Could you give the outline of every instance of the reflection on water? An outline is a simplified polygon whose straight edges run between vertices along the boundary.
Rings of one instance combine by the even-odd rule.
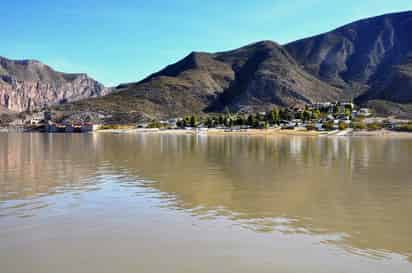
[[[158,135],[52,135],[29,134],[0,134],[0,220],[17,221],[18,217],[40,217],[45,209],[60,206],[66,193],[79,194],[90,191],[109,192],[105,197],[115,208],[117,197],[114,188],[118,186],[140,200],[157,200],[156,206],[163,209],[183,212],[206,222],[213,221],[222,217],[243,228],[258,233],[278,233],[286,235],[301,234],[314,237],[327,246],[337,246],[351,255],[367,255],[374,259],[381,259],[393,254],[405,256],[412,261],[412,217],[408,217],[412,209],[412,160],[412,141],[407,139],[349,138],[257,137],[222,137]],[[83,202],[81,198],[70,202],[75,205]],[[97,209],[105,210],[96,202]]]

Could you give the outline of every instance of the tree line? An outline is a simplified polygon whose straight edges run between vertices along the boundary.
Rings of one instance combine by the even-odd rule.
[[[295,111],[291,109],[279,109],[275,108],[270,111],[265,113],[245,114],[233,114],[227,111],[223,114],[204,117],[198,117],[194,115],[188,116],[178,121],[177,126],[181,128],[188,127],[196,127],[201,124],[207,127],[212,128],[222,126],[226,127],[241,126],[248,126],[254,128],[268,128],[269,126],[278,125],[283,121],[289,121],[297,119],[307,122],[312,120],[316,120],[322,117],[326,113],[322,113],[319,109],[313,110],[306,109],[302,111]]]

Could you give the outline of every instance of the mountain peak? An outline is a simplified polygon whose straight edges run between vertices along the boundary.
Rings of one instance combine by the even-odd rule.
[[[255,43],[253,43],[248,46],[254,47],[252,46],[257,47],[263,47],[272,48],[281,46],[277,43],[273,41],[269,40],[262,40],[264,41],[260,41]]]

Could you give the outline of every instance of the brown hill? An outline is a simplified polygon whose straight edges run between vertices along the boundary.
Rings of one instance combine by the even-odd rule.
[[[358,102],[366,102],[371,99],[377,99],[395,102],[408,103],[412,102],[412,90],[411,86],[412,76],[411,69],[412,37],[410,33],[412,26],[412,12],[403,12],[380,16],[358,21],[324,34],[287,44],[286,48],[295,59],[309,72],[324,81],[345,90],[346,94],[354,98],[360,95]]]
[[[273,42],[264,41],[231,51],[216,53],[192,53],[180,61],[152,75],[140,82],[125,84],[118,86],[115,93],[105,97],[91,100],[87,100],[75,103],[66,109],[90,109],[112,114],[141,112],[152,115],[171,116],[214,111],[221,111],[227,107],[234,111],[264,110],[276,106],[287,106],[297,104],[303,104],[316,101],[335,100],[341,97],[341,91],[319,80],[302,69],[288,53],[285,49]]]

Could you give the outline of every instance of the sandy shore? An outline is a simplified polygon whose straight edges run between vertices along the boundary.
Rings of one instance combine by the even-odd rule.
[[[356,131],[350,129],[343,131],[336,131],[324,132],[300,130],[282,130],[278,128],[274,129],[252,129],[237,131],[231,131],[220,129],[211,129],[203,131],[188,130],[182,129],[170,129],[165,130],[155,129],[121,129],[101,130],[96,132],[99,133],[128,134],[139,134],[143,133],[150,134],[155,134],[194,135],[208,135],[223,136],[227,135],[250,136],[302,136],[315,137],[319,136],[338,137],[391,137],[412,138],[412,133],[391,131],[387,130],[367,131],[368,130]]]
[[[383,130],[371,131],[364,130],[360,131],[352,131],[352,132],[348,134],[348,136],[359,137],[395,137],[408,138],[412,138],[412,133],[406,132],[401,132],[393,131],[382,129]]]
[[[119,129],[101,130],[96,132],[101,133],[128,134],[137,134],[141,133],[154,134],[174,134],[205,135],[213,135],[220,136],[228,135],[251,136],[274,136],[278,135],[295,136],[315,136],[328,135],[336,132],[320,132],[316,131],[296,130],[282,130],[277,128],[275,129],[251,129],[235,131],[231,131],[220,129],[211,129],[203,131],[188,130],[182,129],[172,129],[168,130],[152,129]]]

